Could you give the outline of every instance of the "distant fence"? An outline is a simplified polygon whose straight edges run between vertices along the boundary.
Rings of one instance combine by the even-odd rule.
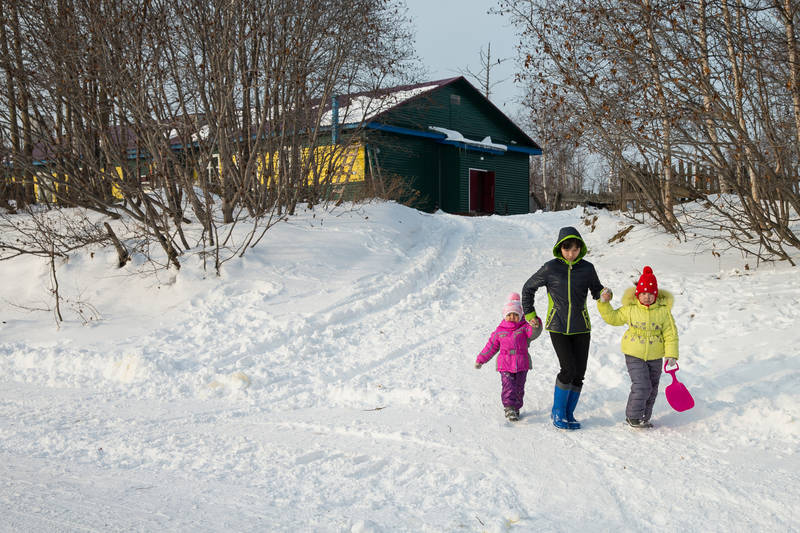
[[[630,169],[619,175],[619,189],[615,192],[560,192],[556,194],[555,210],[566,209],[580,204],[617,210],[638,211],[642,209],[641,203],[646,197],[639,183],[657,195],[661,194],[663,172],[656,167],[655,171],[648,171],[643,165],[637,165],[635,169]],[[720,181],[718,177],[702,167],[681,161],[672,173],[671,188],[673,202],[678,203],[695,200],[709,194],[720,193]],[[630,174],[636,172],[636,177]]]

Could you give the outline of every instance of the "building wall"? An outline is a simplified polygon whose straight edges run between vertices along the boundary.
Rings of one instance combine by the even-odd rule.
[[[495,213],[500,214],[519,214],[529,212],[529,192],[528,188],[529,158],[527,154],[512,152],[496,155],[439,143],[436,139],[383,132],[371,131],[366,134],[385,179],[389,176],[404,176],[409,186],[419,192],[419,197],[408,203],[417,208],[428,211],[439,209],[453,213],[465,213],[469,211],[469,169],[474,168],[495,172]],[[479,141],[489,135],[495,143],[508,144],[515,140],[521,144],[527,143],[499,112],[487,104],[485,100],[464,84],[456,82],[415,98],[379,116],[376,121],[384,124],[431,134],[430,125],[458,131],[468,138]]]
[[[383,133],[370,137],[369,147],[375,155],[375,160],[380,166],[381,177],[386,181],[402,176],[411,188],[419,192],[419,196],[410,204],[419,209],[429,211],[440,209],[453,213],[465,213],[469,211],[469,168],[493,171],[495,175],[495,213],[500,214],[520,214],[529,212],[528,173],[528,156],[524,154],[508,153],[501,155],[495,155],[468,150],[450,145],[438,144],[436,140]]]
[[[368,147],[379,167],[381,175],[376,177],[383,180],[386,186],[391,186],[391,182],[402,178],[409,190],[418,192],[416,197],[407,195],[399,199],[421,210],[432,211],[441,206],[439,192],[439,180],[437,160],[438,145],[429,139],[386,133],[374,133],[369,136]],[[370,172],[369,163],[366,172]]]

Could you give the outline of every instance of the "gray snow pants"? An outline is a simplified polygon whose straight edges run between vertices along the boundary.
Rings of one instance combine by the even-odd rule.
[[[647,420],[651,418],[653,408],[659,389],[659,383],[662,372],[663,359],[645,361],[636,357],[625,355],[627,368],[631,381],[631,388],[626,407],[626,418]]]

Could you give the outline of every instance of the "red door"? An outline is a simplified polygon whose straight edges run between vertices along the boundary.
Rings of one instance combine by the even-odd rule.
[[[495,211],[494,207],[495,205],[495,176],[494,172],[485,172],[483,180],[483,185],[482,206],[481,211],[484,213],[493,214]]]
[[[469,211],[490,214],[494,214],[495,194],[495,172],[489,171],[470,169],[469,173]]]

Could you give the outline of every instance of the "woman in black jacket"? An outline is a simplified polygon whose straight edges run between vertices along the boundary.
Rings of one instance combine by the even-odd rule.
[[[560,365],[560,371],[556,378],[551,416],[554,425],[561,429],[579,429],[581,424],[574,419],[574,411],[579,399],[587,365],[591,327],[586,302],[588,291],[596,301],[602,297],[605,302],[611,299],[611,291],[600,282],[594,266],[583,258],[587,252],[587,248],[579,232],[573,227],[565,227],[560,230],[557,241],[553,248],[554,259],[547,262],[525,283],[521,292],[523,310],[526,320],[537,326],[534,298],[537,288],[546,287],[548,296],[548,310],[542,326],[548,331]]]

